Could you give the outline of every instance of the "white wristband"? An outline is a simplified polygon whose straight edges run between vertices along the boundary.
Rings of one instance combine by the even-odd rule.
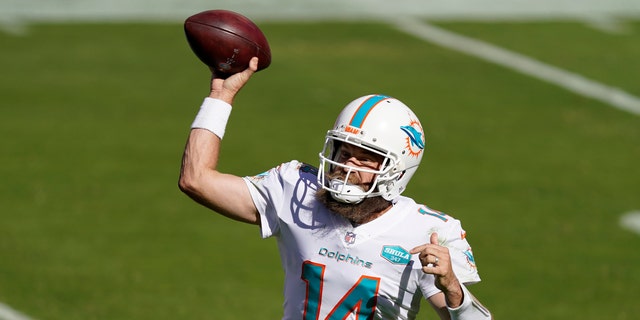
[[[224,135],[227,122],[231,112],[232,106],[226,102],[221,100],[208,97],[206,97],[203,102],[198,113],[191,126],[191,128],[198,128],[205,129],[213,133],[222,139]]]
[[[450,314],[452,320],[472,320],[493,319],[488,309],[481,304],[470,292],[463,283],[461,285],[464,294],[463,301],[461,305],[455,308],[447,307]]]

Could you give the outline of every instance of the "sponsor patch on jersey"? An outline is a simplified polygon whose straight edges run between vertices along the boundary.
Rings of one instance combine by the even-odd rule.
[[[407,264],[411,261],[411,257],[410,252],[399,246],[395,245],[393,246],[389,245],[385,245],[382,249],[381,256],[388,261],[395,264]]]

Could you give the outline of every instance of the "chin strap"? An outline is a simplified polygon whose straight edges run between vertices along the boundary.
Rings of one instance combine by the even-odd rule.
[[[341,192],[331,192],[332,198],[340,202],[350,204],[355,204],[359,203],[364,200],[365,196],[365,191],[360,187],[356,185],[346,183],[342,180],[338,179],[334,179],[330,181],[330,185],[331,189],[335,190],[339,190]]]

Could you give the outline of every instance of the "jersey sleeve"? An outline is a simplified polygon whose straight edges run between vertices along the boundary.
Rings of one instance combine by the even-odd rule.
[[[475,263],[471,247],[466,238],[466,232],[462,228],[460,221],[449,216],[441,214],[443,218],[446,217],[446,222],[430,231],[438,233],[438,240],[439,244],[448,248],[451,260],[453,270],[460,283],[467,285],[473,284],[481,281]],[[420,282],[420,286],[424,297],[428,298],[441,291],[435,287],[433,275],[427,274],[422,274]]]
[[[259,213],[260,219],[260,225],[261,235],[264,239],[270,237],[277,233],[279,228],[279,219],[276,208],[279,206],[282,200],[284,191],[283,180],[281,176],[281,165],[257,175],[244,177],[244,180],[248,187],[253,201]]]
[[[281,220],[279,213],[284,206],[291,200],[291,184],[297,181],[302,163],[298,161],[294,160],[283,164],[257,175],[244,177],[244,180],[248,187],[253,201],[258,211],[260,217],[261,235],[264,239],[275,235],[279,232]]]
[[[446,246],[449,250],[450,255],[454,272],[460,282],[468,285],[479,282],[480,280],[472,250],[472,249],[466,238],[466,232],[462,227],[460,221],[452,218],[447,224],[450,225],[444,230],[440,230],[445,234],[439,234],[439,240],[443,246]]]

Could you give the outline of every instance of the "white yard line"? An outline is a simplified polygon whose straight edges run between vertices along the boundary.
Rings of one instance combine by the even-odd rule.
[[[570,72],[542,62],[527,56],[501,48],[491,44],[457,34],[434,26],[415,18],[404,17],[391,21],[398,29],[419,38],[447,48],[462,52],[505,67],[535,78],[551,83],[577,94],[597,100],[619,109],[640,116],[640,99],[618,88],[602,84],[575,73]]]
[[[625,229],[629,230],[638,234],[640,234],[640,211],[632,211],[626,213],[621,216],[620,221],[620,226]]]
[[[34,320],[20,312],[13,309],[9,306],[1,302],[0,303],[0,320]]]
[[[587,26],[604,33],[615,35],[619,35],[628,33],[633,30],[627,25],[626,21],[603,15],[601,16],[596,16],[587,18],[583,20]]]

